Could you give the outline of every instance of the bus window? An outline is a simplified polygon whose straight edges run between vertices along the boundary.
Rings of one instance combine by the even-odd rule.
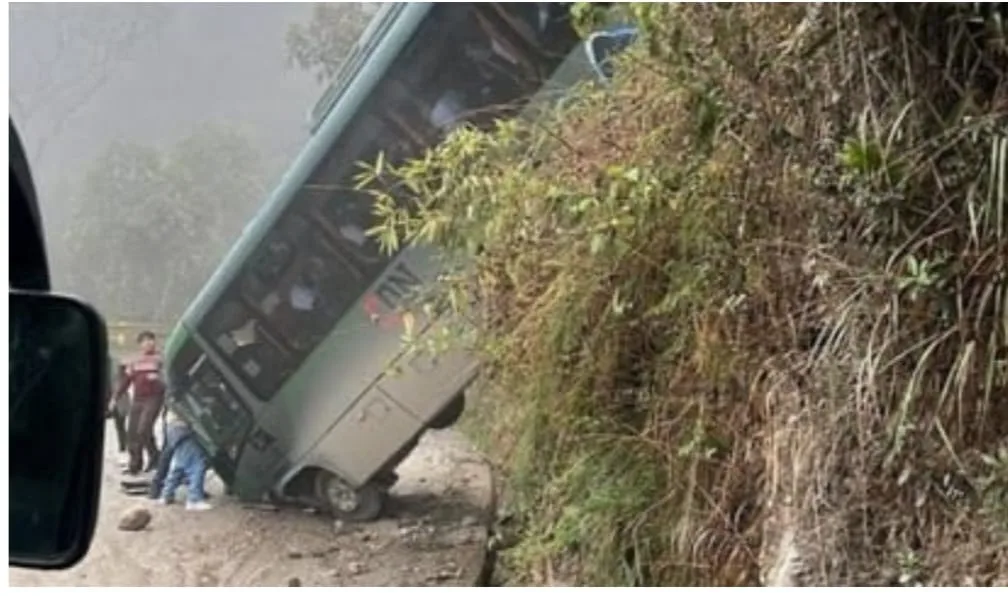
[[[389,259],[381,250],[379,242],[366,234],[377,222],[374,213],[374,199],[369,191],[355,189],[355,179],[361,163],[373,163],[379,154],[389,148],[396,151],[400,144],[392,140],[391,132],[378,117],[366,113],[357,119],[348,132],[345,143],[338,145],[339,149],[327,156],[327,162],[312,175],[310,193],[298,198],[299,202],[311,202],[315,216],[340,254],[346,256],[353,268],[368,280],[372,280],[383,270]]]
[[[470,11],[467,44],[471,55],[484,63],[497,63],[496,76],[501,76],[506,68],[515,80],[520,80],[530,93],[538,83],[541,77],[540,69],[537,65],[538,44],[533,33],[525,27],[521,18],[517,18],[512,14],[516,6],[521,10],[521,4],[505,6],[494,4],[471,6]],[[522,35],[517,29],[524,29],[526,34]]]
[[[552,66],[563,60],[572,45],[576,43],[576,35],[570,25],[569,5],[565,3],[494,3],[489,6],[517,37],[523,45],[530,48],[538,56],[538,60],[544,60]],[[542,76],[548,76],[548,72],[543,72]]]
[[[268,236],[241,275],[239,284],[241,295],[267,317],[272,314],[278,303],[275,288],[289,278],[293,266],[299,257],[299,244],[308,233],[310,223],[305,218],[294,213],[283,218],[275,230]]]
[[[355,176],[361,172],[361,163],[373,163],[381,147],[376,145],[375,139],[385,136],[385,126],[381,119],[365,111],[356,117],[341,142],[335,145],[327,154],[322,162],[315,168],[304,188],[313,192],[314,198],[326,196],[343,188],[353,188]],[[307,197],[299,197],[295,201],[302,204]]]
[[[475,5],[447,4],[435,6],[433,15],[421,28],[406,47],[375,93],[378,106],[374,114],[393,124],[398,136],[405,137],[417,148],[414,155],[419,156],[423,148],[435,144],[465,120],[482,129],[492,127],[495,119],[515,113],[522,101],[533,94],[566,53],[558,54],[556,60],[547,57],[552,25],[566,10],[558,10],[549,3],[531,3]],[[461,52],[467,59],[449,62],[443,59],[447,47],[450,52]],[[355,128],[373,131],[382,128],[382,123],[364,125],[359,119]],[[365,113],[358,118],[371,119]]]
[[[269,234],[251,260],[249,268],[261,284],[268,286],[277,283],[292,263],[296,255],[296,244],[308,228],[309,224],[304,218],[297,215],[293,215],[283,219],[275,231]]]
[[[448,132],[460,124],[466,112],[466,110],[461,93],[454,89],[450,89],[443,93],[435,103],[428,116],[430,124],[444,133]]]
[[[492,55],[510,64],[512,68],[518,67],[527,81],[531,82],[538,79],[538,70],[525,49],[516,43],[516,36],[510,23],[506,20],[500,19],[501,13],[495,10],[486,10],[485,7],[476,6],[472,8],[475,24],[485,37],[484,48]]]
[[[368,283],[360,277],[323,237],[321,231],[317,231],[305,251],[305,257],[300,263],[290,285],[283,288],[283,304],[277,308],[277,319],[282,322],[277,326],[291,346],[298,351],[307,353],[314,349],[330,331],[342,315],[351,307]]]
[[[384,151],[391,151],[401,147],[402,154],[390,163],[399,163],[407,159],[420,156],[426,148],[436,144],[440,137],[439,130],[431,121],[429,115],[436,106],[437,96],[430,101],[418,92],[418,87],[407,78],[390,77],[382,83],[380,88],[381,104],[375,109],[389,124],[383,127],[381,144]]]
[[[225,300],[208,314],[201,327],[201,331],[221,352],[231,368],[237,372],[260,399],[269,399],[293,371],[294,363],[290,355],[278,341],[276,332],[270,329],[239,300]]]
[[[263,283],[268,284],[275,282],[280,276],[290,263],[293,257],[293,250],[289,243],[281,239],[270,239],[259,251],[254,257],[250,265],[250,269]]]
[[[500,12],[483,5],[474,6],[457,4],[438,6],[442,14],[424,27],[438,24],[438,28],[422,29],[406,49],[377,94],[385,104],[391,118],[402,129],[425,145],[434,144],[464,120],[482,129],[491,128],[495,119],[517,112],[519,102],[534,93],[541,83],[541,75],[552,70],[549,64],[542,64],[537,52],[520,41],[521,37],[514,32],[514,23],[502,18]],[[442,60],[446,47],[462,53],[466,59],[448,62]]]
[[[269,284],[260,274],[246,275],[242,285],[243,296],[263,314],[266,322],[291,350],[303,354],[313,350],[368,286],[386,267],[390,258],[382,252],[379,241],[366,234],[376,223],[371,192],[354,189],[361,162],[373,162],[381,152],[386,152],[386,159],[397,164],[408,157],[409,141],[376,115],[382,106],[375,106],[374,112],[359,115],[346,133],[346,141],[336,146],[316,168],[308,182],[298,193],[291,208],[275,235],[291,241],[292,255],[281,274],[274,276]],[[308,219],[293,214],[304,213]]]
[[[353,281],[356,277],[341,263],[341,259],[332,251],[324,252],[318,249],[320,231],[313,230],[311,237],[315,240],[308,243],[289,281],[272,294],[277,300],[270,321],[291,348],[302,353],[310,352],[325,336],[355,298]]]
[[[332,319],[330,325],[349,308],[365,289],[370,280],[346,275],[346,261],[336,253],[335,249],[319,234],[315,240],[305,267],[299,278],[299,282],[319,295],[321,304],[315,311],[321,313]]]
[[[296,214],[289,214],[280,224],[280,228],[281,232],[286,238],[295,243],[299,242],[310,229],[310,223],[303,216]]]
[[[340,252],[348,257],[354,267],[367,279],[373,279],[383,271],[390,258],[382,251],[379,241],[366,233],[377,223],[373,212],[374,200],[369,192],[346,190],[331,197],[321,206],[320,213],[326,228]]]

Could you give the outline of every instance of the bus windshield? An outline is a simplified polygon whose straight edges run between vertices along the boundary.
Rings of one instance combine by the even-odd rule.
[[[252,425],[252,415],[238,397],[232,387],[210,363],[207,357],[203,354],[189,372],[189,382],[186,387],[177,393],[178,407],[190,414],[187,418],[194,431],[202,438],[204,444],[211,447],[211,456],[217,459],[223,457],[232,465],[238,459],[240,447]]]

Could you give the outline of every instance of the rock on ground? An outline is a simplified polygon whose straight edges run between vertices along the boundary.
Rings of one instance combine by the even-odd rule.
[[[133,532],[144,530],[150,524],[152,517],[151,513],[147,508],[140,506],[134,506],[128,510],[120,519],[118,526],[118,530]]]

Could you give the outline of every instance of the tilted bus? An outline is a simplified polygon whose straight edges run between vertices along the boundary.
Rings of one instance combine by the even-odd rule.
[[[323,508],[342,518],[362,520],[377,516],[399,465],[427,429],[451,426],[464,410],[464,391],[477,374],[477,360],[461,352],[441,355],[437,360],[407,352],[396,313],[406,296],[435,279],[440,268],[430,248],[408,245],[390,257],[364,232],[375,225],[371,195],[354,189],[361,162],[373,163],[380,152],[390,164],[417,157],[462,122],[488,128],[496,117],[512,114],[558,75],[572,83],[600,70],[567,21],[569,6],[555,3],[501,4],[437,4],[399,3],[384,5],[370,23],[336,79],[312,112],[312,138],[169,336],[165,350],[173,409],[192,425],[220,477],[241,500],[292,500]]]

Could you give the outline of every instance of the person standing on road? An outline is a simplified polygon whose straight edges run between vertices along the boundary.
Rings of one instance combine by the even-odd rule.
[[[161,494],[160,502],[164,505],[170,505],[175,502],[176,492],[182,483],[186,482],[186,509],[190,511],[204,511],[212,508],[207,498],[204,488],[206,474],[208,470],[208,458],[206,453],[191,433],[181,437],[174,446],[168,472]]]
[[[126,366],[125,374],[116,391],[116,400],[122,397],[132,386],[133,396],[127,419],[127,430],[129,449],[129,462],[126,474],[135,475],[144,469],[143,454],[146,449],[148,457],[147,471],[153,470],[157,464],[159,455],[154,436],[154,426],[164,403],[165,385],[162,368],[163,364],[161,354],[157,351],[156,339],[153,332],[145,330],[138,335],[137,340],[141,348],[141,354],[132,362]]]
[[[126,424],[130,403],[128,395],[124,394],[117,396],[116,391],[110,393],[108,413],[113,419],[116,435],[118,452],[121,458],[128,452],[128,438]],[[114,376],[114,385],[116,387],[122,383],[126,373],[126,367],[122,364],[116,364]],[[125,464],[128,462],[122,461],[120,463]]]
[[[149,498],[156,500],[161,498],[162,491],[169,473],[171,464],[176,448],[182,441],[190,436],[192,431],[186,422],[178,417],[169,409],[166,414],[166,419],[163,446],[157,465],[155,473],[151,481],[148,494]]]

